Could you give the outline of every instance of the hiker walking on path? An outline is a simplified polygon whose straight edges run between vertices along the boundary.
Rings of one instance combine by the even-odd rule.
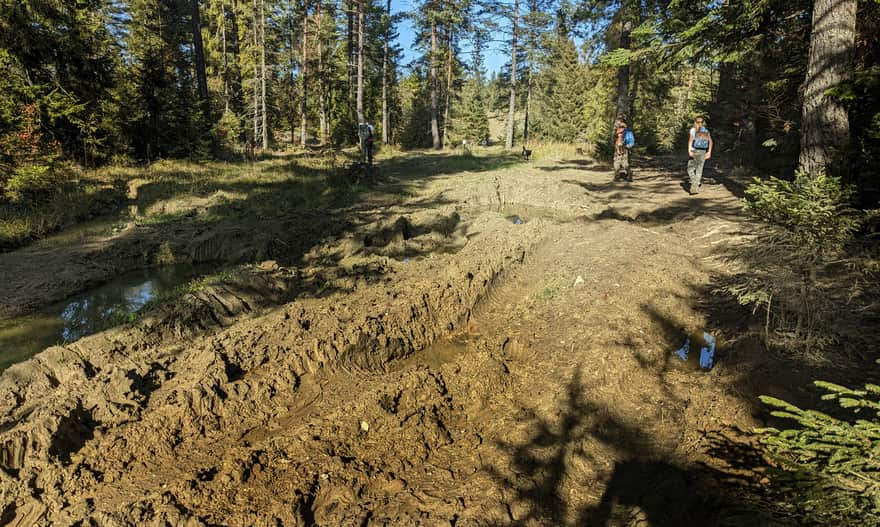
[[[703,116],[697,116],[689,133],[688,148],[689,159],[687,169],[690,182],[689,194],[693,195],[698,194],[700,189],[703,170],[705,161],[711,159],[713,146],[713,141],[708,130],[704,125],[704,120]]]
[[[622,180],[632,182],[632,173],[629,162],[630,151],[635,142],[634,136],[631,130],[629,130],[627,121],[624,116],[620,116],[616,119],[615,126],[615,151],[613,168],[615,181]]]
[[[361,149],[361,163],[365,163],[369,166],[372,166],[373,156],[373,143],[374,129],[373,125],[367,122],[359,123],[358,132]]]

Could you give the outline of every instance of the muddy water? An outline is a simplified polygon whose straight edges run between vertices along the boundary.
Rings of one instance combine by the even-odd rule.
[[[427,366],[433,369],[439,369],[443,364],[454,361],[458,356],[466,353],[471,343],[466,336],[460,335],[451,338],[441,339],[426,348],[415,353],[410,356],[391,365],[390,368],[393,371],[399,371],[418,366]]]
[[[152,300],[167,294],[196,277],[210,272],[211,268],[201,265],[176,265],[157,268],[145,269],[127,273],[99,287],[79,294],[27,316],[0,321],[0,371],[17,362],[24,360],[50,346],[74,341],[86,336],[132,320],[141,309]]]

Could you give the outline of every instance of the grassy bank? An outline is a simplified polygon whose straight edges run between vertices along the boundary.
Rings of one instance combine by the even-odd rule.
[[[8,251],[42,239],[44,244],[65,243],[78,236],[83,238],[104,233],[108,234],[132,222],[139,225],[155,225],[184,220],[208,222],[231,217],[269,218],[301,209],[319,209],[349,203],[370,183],[409,180],[445,173],[502,169],[517,162],[517,156],[506,154],[497,148],[447,152],[405,152],[392,148],[386,148],[377,155],[377,167],[364,179],[350,169],[357,154],[356,150],[313,152],[300,150],[268,154],[253,163],[220,161],[198,163],[178,160],[163,160],[146,167],[107,167],[95,170],[74,172],[76,177],[59,186],[53,193],[16,202],[0,200],[0,251]]]

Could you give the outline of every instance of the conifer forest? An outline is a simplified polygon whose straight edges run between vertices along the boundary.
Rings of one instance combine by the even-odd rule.
[[[508,526],[513,527],[880,526],[880,0],[0,0],[0,526]]]

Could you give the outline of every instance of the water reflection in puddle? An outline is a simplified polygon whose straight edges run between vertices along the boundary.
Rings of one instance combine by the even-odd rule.
[[[124,274],[101,286],[79,294],[27,316],[0,321],[0,371],[17,362],[24,360],[50,346],[74,341],[86,336],[129,321],[153,299],[172,292],[176,288],[209,271],[205,265],[176,265],[159,268],[146,269]]]

